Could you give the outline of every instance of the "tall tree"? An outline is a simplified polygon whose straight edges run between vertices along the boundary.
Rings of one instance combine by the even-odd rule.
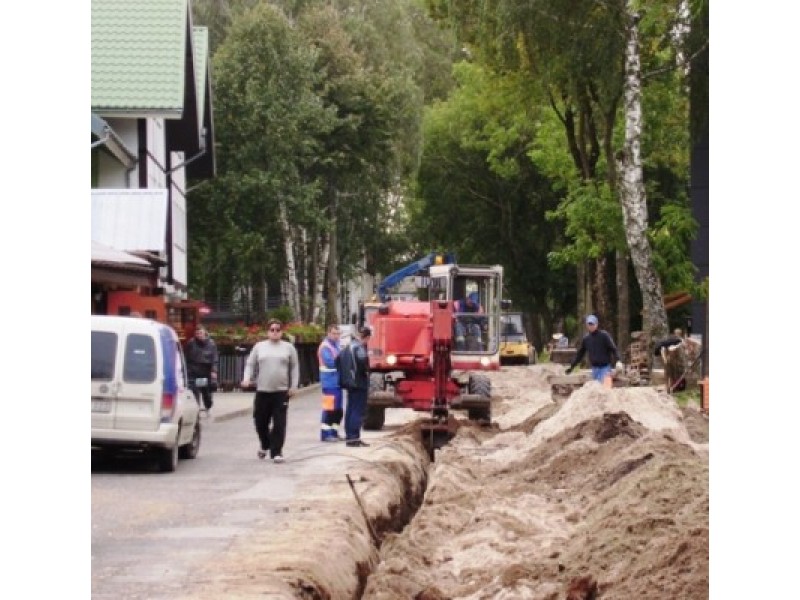
[[[552,189],[558,184],[544,174],[529,158],[545,145],[540,138],[543,122],[549,118],[548,108],[532,108],[525,79],[515,75],[500,76],[476,64],[460,63],[454,71],[458,86],[447,102],[437,103],[428,110],[425,121],[423,154],[412,215],[413,238],[420,251],[431,248],[452,251],[465,263],[499,263],[505,265],[506,292],[517,308],[532,316],[534,338],[539,345],[548,337],[554,313],[562,314],[566,307],[559,290],[565,289],[563,272],[549,268],[548,252],[563,241],[558,227],[546,219],[547,212],[556,208],[560,195]],[[569,160],[563,152],[562,160]]]
[[[314,90],[319,76],[315,70],[316,50],[310,48],[281,11],[267,4],[260,4],[234,17],[227,36],[214,57],[215,79],[215,108],[220,176],[213,184],[220,203],[229,205],[230,224],[233,229],[228,238],[237,237],[243,246],[238,252],[238,268],[247,273],[251,288],[259,290],[265,280],[265,265],[280,265],[278,271],[285,274],[286,294],[296,315],[301,315],[300,296],[302,291],[298,275],[296,251],[301,248],[306,228],[315,221],[313,205],[319,194],[319,184],[304,175],[319,158],[318,139],[332,128],[335,116],[331,109],[324,107]]]
[[[621,144],[616,135],[620,100],[625,93],[625,111],[636,110],[637,92],[632,89],[631,67],[639,60],[640,45],[629,43],[638,32],[631,18],[636,6],[626,0],[574,0],[565,3],[560,0],[495,0],[452,3],[446,0],[430,0],[432,13],[453,23],[462,39],[472,48],[477,58],[499,70],[525,72],[549,90],[553,109],[558,112],[567,136],[567,143],[581,181],[576,188],[585,199],[587,192],[602,199],[604,186],[626,200],[621,202],[628,250],[634,255],[634,269],[644,303],[645,329],[654,337],[668,329],[665,314],[652,253],[648,240],[647,200],[644,185],[631,185],[631,173],[638,171],[641,181],[643,169],[633,156],[641,146],[641,132],[630,126],[626,129],[628,140]],[[666,38],[675,22],[663,15],[676,15],[678,4],[660,1],[647,9],[661,17],[662,30],[657,39]],[[608,252],[616,250],[613,232],[607,232],[595,240]],[[603,297],[605,285],[599,277],[607,270],[599,263],[595,267],[597,299]],[[629,162],[622,163],[625,173],[622,179],[615,173],[617,148],[621,149]],[[633,124],[637,119],[631,113],[626,122]],[[618,189],[618,181],[624,181],[625,189]],[[605,252],[597,260],[605,261]]]

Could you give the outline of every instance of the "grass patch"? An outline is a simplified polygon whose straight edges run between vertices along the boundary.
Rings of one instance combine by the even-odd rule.
[[[701,403],[701,391],[697,389],[674,392],[673,396],[677,404],[682,407],[687,407],[690,403],[699,406]]]

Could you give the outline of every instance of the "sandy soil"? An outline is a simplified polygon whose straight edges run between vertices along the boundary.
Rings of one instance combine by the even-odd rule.
[[[572,584],[575,598],[678,598],[708,598],[709,504],[708,479],[708,421],[696,408],[678,409],[672,398],[651,388],[624,388],[609,390],[591,381],[560,403],[552,402],[547,372],[561,373],[561,367],[544,365],[507,369],[493,377],[493,391],[501,397],[494,410],[500,430],[488,432],[463,426],[455,440],[436,457],[423,506],[402,534],[389,536],[381,548],[381,563],[369,579],[364,599],[424,598],[449,598],[565,599]]]
[[[282,531],[240,540],[214,569],[216,576],[187,591],[186,598],[295,598],[444,599],[554,599],[708,598],[709,533],[708,420],[697,408],[679,409],[670,396],[650,388],[606,389],[591,381],[562,401],[553,401],[547,376],[563,373],[563,366],[547,364],[507,368],[493,376],[493,426],[485,429],[466,424],[430,465],[413,423],[401,427],[348,469],[353,488],[339,474],[307,490],[304,501],[289,506]]]

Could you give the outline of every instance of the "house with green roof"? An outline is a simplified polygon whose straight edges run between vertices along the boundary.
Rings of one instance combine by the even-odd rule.
[[[161,298],[165,304],[187,299],[187,211],[189,187],[215,175],[213,112],[207,28],[193,25],[190,0],[92,0],[91,21],[92,63],[91,67],[92,205],[92,313],[119,314],[124,309],[114,302],[115,296],[136,294],[144,298]],[[151,267],[143,268],[142,259]]]

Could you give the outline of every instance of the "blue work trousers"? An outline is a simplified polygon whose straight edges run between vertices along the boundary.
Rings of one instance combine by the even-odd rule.
[[[603,383],[606,376],[611,374],[612,369],[610,365],[607,365],[599,367],[592,367],[591,370],[593,379],[601,383]]]
[[[346,441],[360,440],[360,436],[367,403],[368,389],[349,388],[347,392],[347,399],[344,422],[345,428]]]

